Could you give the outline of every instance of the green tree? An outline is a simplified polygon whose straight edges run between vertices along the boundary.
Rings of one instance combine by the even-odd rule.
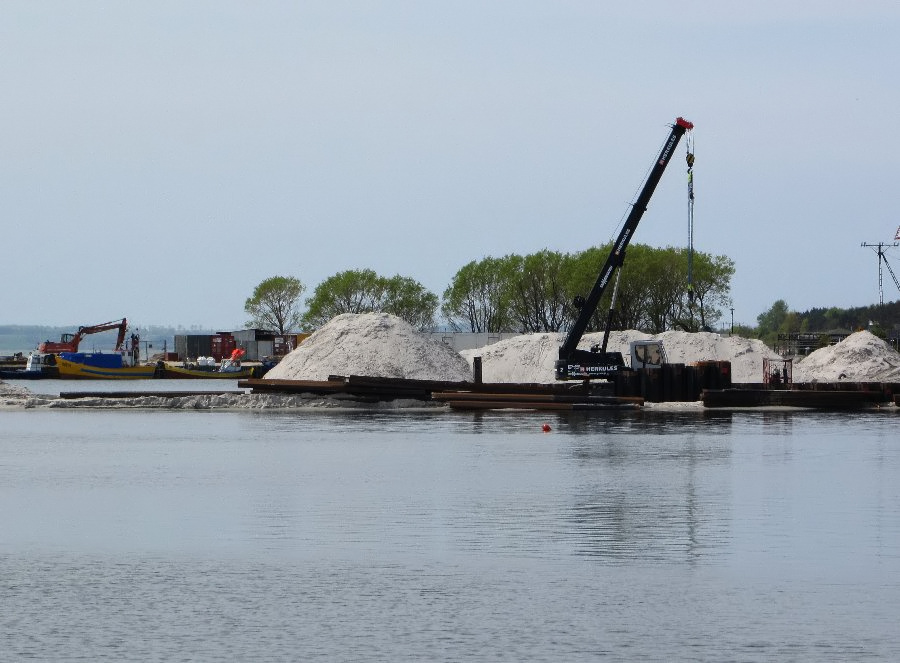
[[[381,290],[382,286],[374,270],[366,269],[364,270],[349,270],[337,273],[320,283],[315,289],[311,297],[307,299],[307,311],[302,321],[310,328],[322,326],[336,316],[345,313],[365,313],[377,310],[382,294]]]
[[[684,249],[668,248],[660,249],[641,244],[632,244],[627,250],[619,279],[613,315],[613,327],[620,329],[637,329],[657,333],[670,329],[693,331],[712,327],[722,316],[722,308],[729,303],[730,282],[734,272],[733,262],[725,256],[714,256],[699,252],[694,255],[694,300],[688,298],[687,275],[687,253]],[[610,245],[593,247],[571,258],[569,278],[571,296],[586,296],[593,287],[609,253]],[[614,273],[588,326],[588,331],[598,331],[605,328],[611,298],[618,277]]]
[[[759,338],[769,345],[773,347],[777,339],[777,335],[788,318],[789,310],[787,303],[783,300],[779,299],[765,312],[757,316],[758,332]]]
[[[473,261],[460,268],[443,294],[442,314],[453,329],[459,331],[466,330],[472,332],[498,332],[511,331],[513,327],[511,313],[510,284],[522,261],[522,257],[511,255],[502,258],[487,257],[479,261]]]
[[[251,327],[276,331],[279,335],[299,329],[301,317],[299,310],[300,299],[306,288],[299,279],[292,277],[275,276],[262,281],[254,290],[252,296],[245,301],[244,309],[252,318],[247,324]]]
[[[304,324],[313,328],[325,324],[337,315],[348,313],[386,312],[396,315],[421,330],[433,329],[434,315],[438,306],[438,297],[427,291],[422,285],[410,278],[399,276],[388,278],[380,276],[371,269],[343,271],[330,277],[318,285],[307,302],[307,311],[303,318]]]
[[[435,323],[435,316],[439,303],[437,295],[427,290],[418,282],[410,278],[398,275],[384,280],[384,295],[382,307],[383,311],[397,316],[404,320],[417,329],[424,331],[430,331],[434,329]]]
[[[686,298],[686,308],[688,309],[690,324],[684,327],[688,331],[710,330],[719,323],[725,311],[730,305],[730,283],[735,271],[734,261],[725,256],[715,256],[702,252],[695,252],[693,266],[693,303],[689,294]]]
[[[558,332],[566,325],[571,316],[570,304],[571,298],[567,292],[565,275],[570,259],[561,253],[545,250],[527,256],[518,263],[518,269],[511,275],[509,295],[511,314],[520,330],[527,333],[551,331]]]
[[[620,311],[632,311],[628,319],[619,319],[618,328],[636,328],[652,333],[658,333],[677,326],[679,321],[684,317],[683,304],[686,287],[686,261],[678,250],[672,248],[658,249],[642,245],[636,245],[628,250],[623,270],[620,303],[616,308]]]
[[[570,327],[580,313],[574,303],[579,298],[588,298],[608,258],[611,244],[567,255],[545,250],[523,257],[512,255],[499,259],[489,258],[471,262],[458,271],[444,295],[443,313],[454,328],[478,332],[519,331],[523,332],[562,331]],[[612,325],[619,330],[633,328],[656,333],[675,328],[692,331],[709,328],[721,318],[723,306],[730,305],[729,292],[735,265],[728,257],[696,253],[694,263],[694,299],[687,297],[687,253],[682,249],[660,249],[636,243],[628,248],[622,269],[613,275],[589,320],[586,331],[600,331],[606,328],[612,295],[618,285]]]

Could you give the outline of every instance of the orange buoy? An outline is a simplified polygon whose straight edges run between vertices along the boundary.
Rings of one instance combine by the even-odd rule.
[[[544,423],[542,426],[542,430],[544,433],[548,433],[551,431],[551,427],[548,423]]]

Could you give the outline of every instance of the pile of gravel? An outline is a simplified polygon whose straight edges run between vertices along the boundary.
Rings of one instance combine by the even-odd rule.
[[[398,317],[384,313],[341,314],[315,332],[265,375],[265,379],[310,380],[325,380],[331,375],[349,375],[445,381],[471,381],[472,373],[466,360],[446,344],[418,331]]]

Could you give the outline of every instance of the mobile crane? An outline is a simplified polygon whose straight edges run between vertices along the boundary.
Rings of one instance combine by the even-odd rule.
[[[38,352],[45,354],[58,354],[62,352],[78,352],[79,344],[84,336],[118,328],[118,335],[115,349],[120,351],[125,340],[127,325],[127,321],[124,317],[121,321],[112,321],[90,326],[80,326],[75,334],[67,333],[62,334],[59,342],[44,341],[38,346]]]
[[[613,310],[611,305],[601,346],[595,346],[588,350],[582,350],[577,347],[616,269],[623,265],[626,250],[654,191],[674,152],[681,137],[693,128],[693,123],[679,117],[671,127],[671,131],[664,145],[628,215],[592,290],[586,299],[576,298],[575,306],[579,309],[579,314],[560,348],[555,367],[556,380],[577,380],[608,379],[625,367],[622,353],[606,351],[611,326]]]

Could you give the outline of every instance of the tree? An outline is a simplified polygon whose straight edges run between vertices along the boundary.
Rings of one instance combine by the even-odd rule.
[[[574,303],[577,298],[586,298],[593,289],[610,252],[610,244],[567,255],[545,249],[527,256],[509,255],[501,259],[489,258],[469,263],[459,270],[444,294],[443,313],[454,329],[481,332],[519,331],[524,332],[563,331],[571,327],[579,313]],[[687,298],[687,251],[673,248],[659,249],[635,243],[628,248],[622,269],[614,273],[590,318],[585,331],[600,331],[606,328],[612,296],[618,278],[618,289],[612,323],[616,329],[638,329],[655,333],[677,328],[693,331],[709,328],[722,316],[720,307],[729,304],[730,280],[734,272],[733,262],[726,257],[696,252],[694,271],[694,300]]]
[[[298,307],[305,287],[298,278],[291,277],[275,276],[262,281],[254,290],[253,294],[245,302],[244,309],[252,318],[247,324],[251,327],[276,331],[281,335],[299,329],[301,317]]]
[[[317,327],[325,324],[336,316],[345,313],[385,312],[398,316],[421,331],[432,329],[434,325],[434,315],[438,306],[438,298],[413,279],[397,275],[389,278],[380,276],[371,269],[343,271],[330,277],[318,285],[307,302],[308,309],[302,320],[308,327]]]
[[[634,327],[652,333],[658,333],[675,328],[684,328],[683,321],[687,316],[685,307],[687,288],[687,261],[685,252],[675,248],[657,249],[641,246],[645,253],[643,260],[636,263],[633,261],[634,255],[627,255],[625,268],[630,280],[635,279],[642,281],[643,286],[640,291],[645,299],[641,306],[645,314],[640,326]]]
[[[570,304],[571,300],[566,287],[566,272],[569,260],[565,255],[545,249],[537,253],[526,256],[518,265],[518,269],[511,275],[509,296],[511,313],[521,331],[528,333],[552,331],[557,333],[565,326],[571,315]]]
[[[730,283],[735,271],[734,261],[725,256],[715,256],[702,252],[694,252],[693,281],[694,306],[690,306],[691,302],[688,298],[688,310],[692,324],[684,328],[689,331],[710,330],[721,320],[725,309],[730,306]]]
[[[443,294],[442,314],[453,329],[460,331],[466,329],[472,333],[510,331],[512,327],[510,308],[510,290],[509,285],[513,275],[518,270],[522,260],[519,256],[510,255],[503,258],[488,257],[478,261],[472,261],[461,268],[454,276],[451,283]]]
[[[619,278],[618,291],[613,313],[613,327],[620,329],[637,329],[657,333],[670,329],[694,331],[711,327],[721,316],[721,309],[729,300],[730,280],[734,272],[733,262],[725,256],[714,256],[704,253],[694,253],[694,302],[688,297],[687,278],[687,251],[670,247],[661,249],[635,243],[627,249],[624,263],[619,273],[614,273],[588,326],[588,331],[599,331],[605,329],[612,293]],[[569,259],[568,276],[570,297],[577,295],[586,296],[593,287],[610,251],[610,245],[589,248]]]
[[[783,300],[779,299],[766,311],[757,317],[759,338],[772,347],[777,339],[777,334],[782,327],[784,323],[788,318],[789,310],[787,303]]]
[[[427,290],[419,283],[411,278],[396,275],[390,278],[384,279],[384,297],[382,307],[383,311],[399,317],[421,331],[432,331],[435,325],[434,319],[439,303],[437,295]]]
[[[372,270],[349,270],[338,273],[328,278],[317,286],[312,295],[307,301],[307,311],[303,319],[308,327],[313,328],[323,325],[336,316],[345,313],[364,313],[376,310],[381,294],[377,274]]]

